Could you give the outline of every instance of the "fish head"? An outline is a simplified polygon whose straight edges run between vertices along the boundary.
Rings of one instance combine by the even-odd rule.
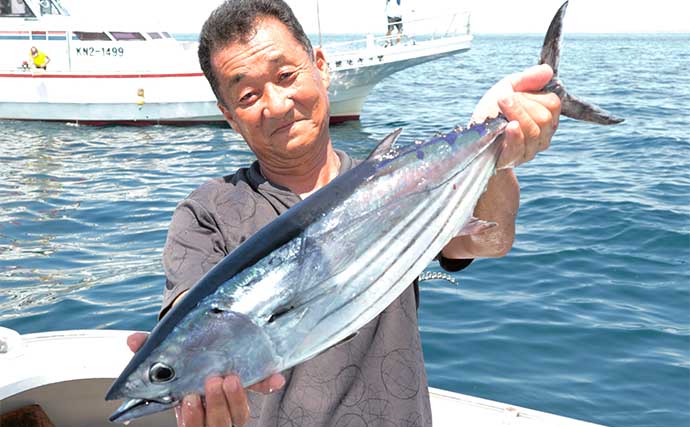
[[[171,327],[168,316],[175,314],[171,311],[154,330],[107,393],[106,400],[127,399],[109,419],[114,422],[124,422],[179,405],[185,395],[195,393],[203,395],[205,382],[208,377],[236,374],[246,386],[266,377],[277,370],[277,360],[270,341],[260,327],[247,315],[208,304],[202,304]]]

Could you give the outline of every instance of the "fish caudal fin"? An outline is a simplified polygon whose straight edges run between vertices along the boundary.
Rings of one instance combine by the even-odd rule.
[[[563,35],[563,20],[568,4],[567,0],[559,9],[553,18],[545,37],[540,60],[540,64],[548,64],[554,70],[554,78],[544,87],[544,91],[556,93],[561,98],[561,114],[574,119],[607,125],[621,123],[624,119],[616,117],[604,110],[596,106],[583,101],[574,96],[570,95],[562,84],[558,79],[558,68]]]
[[[539,64],[546,64],[550,65],[554,72],[554,78],[558,75],[558,68],[563,37],[563,21],[568,4],[567,0],[558,10],[552,19],[552,20],[545,36]]]
[[[594,105],[585,102],[565,92],[565,96],[561,102],[561,114],[574,119],[605,125],[616,124],[623,122],[623,118],[613,116],[612,114]]]

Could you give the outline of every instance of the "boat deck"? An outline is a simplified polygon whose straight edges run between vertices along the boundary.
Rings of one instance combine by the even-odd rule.
[[[131,354],[125,344],[129,331],[101,330],[82,330],[28,334],[21,336],[11,330],[0,327],[0,415],[31,404],[38,403],[56,426],[113,426],[107,419],[120,402],[106,402],[103,397],[112,382],[131,358]],[[430,387],[431,404],[435,427],[477,426],[524,426],[595,427],[595,424]],[[174,416],[171,410],[133,421],[134,425],[143,425],[153,427],[175,425]]]

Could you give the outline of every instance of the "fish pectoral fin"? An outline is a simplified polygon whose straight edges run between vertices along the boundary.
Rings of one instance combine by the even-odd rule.
[[[496,227],[498,224],[495,222],[481,220],[473,216],[463,227],[457,235],[458,236],[474,235],[482,233],[489,229]]]
[[[370,154],[366,160],[373,159],[379,157],[384,156],[393,151],[393,145],[397,140],[402,132],[402,128],[398,128],[385,137]]]

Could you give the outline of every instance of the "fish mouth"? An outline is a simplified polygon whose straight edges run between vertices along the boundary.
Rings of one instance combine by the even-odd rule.
[[[173,399],[169,401],[160,401],[134,398],[126,401],[109,417],[109,421],[116,423],[125,423],[136,418],[166,410],[178,405],[179,401]]]

